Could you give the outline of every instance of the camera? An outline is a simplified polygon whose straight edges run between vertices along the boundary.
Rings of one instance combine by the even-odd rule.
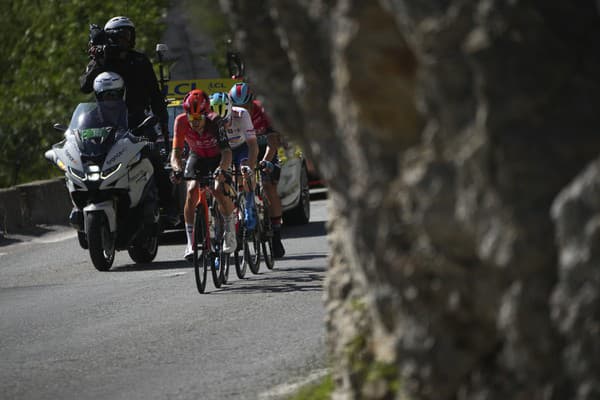
[[[113,38],[101,27],[95,24],[90,24],[89,41],[89,51],[90,57],[96,61],[103,62],[108,60],[117,58],[121,50],[121,48],[116,44]]]

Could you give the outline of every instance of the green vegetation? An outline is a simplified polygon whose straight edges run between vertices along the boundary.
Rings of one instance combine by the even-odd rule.
[[[50,166],[43,158],[43,152],[60,139],[61,134],[51,128],[54,122],[68,123],[74,105],[90,97],[79,92],[79,77],[83,72],[88,61],[87,49],[89,24],[95,23],[101,26],[113,16],[125,15],[132,19],[136,27],[136,49],[154,57],[154,47],[165,27],[161,22],[169,0],[105,0],[101,2],[90,0],[14,0],[4,4],[0,18],[0,92],[5,96],[0,105],[0,187],[58,175],[58,170]]]
[[[213,0],[186,0],[186,7],[189,11],[191,16],[191,20],[198,22],[197,26],[205,33],[213,38],[215,45],[215,52],[207,57],[220,73],[222,77],[229,77],[225,55],[227,50],[227,40],[232,38],[232,34],[228,25],[226,16],[216,4]]]
[[[390,364],[378,361],[373,359],[372,353],[368,351],[370,346],[366,336],[358,335],[346,346],[346,357],[352,370],[353,382],[357,390],[367,391],[374,390],[373,388],[377,388],[385,391],[385,396],[380,398],[389,398],[396,395],[400,389],[400,383],[398,367],[394,364]],[[354,304],[360,304],[360,301]]]
[[[296,394],[292,396],[289,400],[327,400],[331,398],[331,395],[334,389],[334,385],[331,377],[332,376],[328,375],[317,383],[306,386],[299,390]]]

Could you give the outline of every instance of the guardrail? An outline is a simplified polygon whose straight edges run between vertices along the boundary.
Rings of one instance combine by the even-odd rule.
[[[25,231],[36,225],[44,224],[51,225],[67,225],[72,204],[69,197],[64,178],[56,178],[48,180],[37,181],[0,190],[0,238],[3,234],[12,233],[17,233]]]

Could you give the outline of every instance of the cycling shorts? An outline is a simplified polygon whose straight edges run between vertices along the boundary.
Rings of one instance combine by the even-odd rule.
[[[199,157],[195,152],[190,152],[186,164],[184,172],[184,178],[189,179],[195,178],[199,179],[200,186],[206,186],[207,184],[206,180],[201,178],[205,178],[213,175],[214,171],[219,167],[221,156],[207,158]]]
[[[232,149],[233,165],[235,165],[237,169],[238,168],[239,168],[241,164],[247,164],[249,151],[248,147],[246,143],[244,143],[238,147],[234,149]]]

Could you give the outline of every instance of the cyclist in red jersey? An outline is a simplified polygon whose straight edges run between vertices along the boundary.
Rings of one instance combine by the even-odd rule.
[[[266,113],[261,103],[255,99],[247,83],[242,82],[234,84],[229,93],[234,106],[244,107],[249,111],[256,134],[259,147],[259,153],[258,157],[260,164],[266,172],[263,176],[263,183],[266,194],[271,206],[271,210],[273,217],[271,219],[273,230],[273,250],[275,258],[281,258],[285,255],[285,251],[281,238],[281,228],[282,206],[280,197],[277,191],[277,184],[279,180],[281,170],[277,153],[278,148],[281,146],[281,141],[280,134],[272,128],[270,119]]]
[[[189,92],[184,99],[183,104],[185,112],[177,116],[174,123],[173,151],[170,157],[176,183],[180,181],[182,176],[186,178],[205,177],[213,174],[216,178],[214,188],[209,188],[219,205],[219,210],[225,219],[225,242],[223,248],[224,252],[229,253],[233,252],[237,246],[235,231],[235,219],[233,215],[234,206],[231,195],[231,187],[232,179],[231,172],[232,154],[226,133],[221,127],[219,117],[211,111],[209,98],[202,90],[196,89]],[[187,184],[187,194],[184,209],[184,217],[186,230],[187,242],[184,258],[188,259],[193,255],[192,244],[194,213],[199,194],[198,188],[200,183],[196,180],[189,180]],[[190,149],[185,168],[182,167],[182,151],[186,141]]]

